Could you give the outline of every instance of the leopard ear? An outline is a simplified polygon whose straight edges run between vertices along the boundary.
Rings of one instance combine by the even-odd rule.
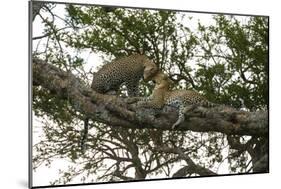
[[[174,84],[173,80],[170,79],[168,75],[163,73],[163,78],[162,79],[166,81],[168,81],[170,86],[173,86]]]

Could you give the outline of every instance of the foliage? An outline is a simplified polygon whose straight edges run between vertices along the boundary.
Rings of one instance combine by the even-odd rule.
[[[91,73],[85,69],[86,62],[83,58],[82,53],[87,50],[97,54],[102,54],[104,61],[108,62],[115,58],[131,54],[135,52],[144,53],[154,61],[176,83],[175,88],[183,88],[197,90],[213,102],[253,111],[262,109],[268,106],[268,18],[264,17],[217,15],[208,16],[215,24],[204,24],[199,21],[195,22],[195,14],[187,13],[179,13],[174,11],[133,9],[70,5],[56,5],[60,7],[65,6],[65,18],[56,15],[56,6],[46,5],[41,10],[38,17],[44,25],[44,31],[42,39],[46,43],[33,50],[34,57],[39,57],[63,69],[74,73],[89,85]],[[34,84],[33,89],[33,110],[36,116],[44,118],[43,134],[39,143],[34,146],[35,154],[33,161],[36,169],[44,162],[50,163],[57,158],[62,158],[75,163],[68,170],[61,170],[61,177],[51,184],[69,183],[78,177],[82,182],[101,181],[110,181],[165,177],[171,177],[180,168],[191,163],[184,158],[185,155],[191,158],[196,165],[201,166],[216,173],[241,173],[253,171],[252,156],[246,151],[255,145],[249,142],[254,137],[236,136],[228,136],[218,133],[200,133],[176,131],[172,132],[159,130],[114,128],[109,125],[104,125],[94,121],[89,122],[90,127],[85,154],[81,151],[79,144],[84,116],[80,113],[74,111],[68,104],[67,99],[61,99],[55,96],[48,90]],[[141,95],[148,96],[154,87],[149,84],[141,82]],[[238,138],[241,148],[235,148],[229,144],[229,138]],[[181,176],[190,176],[203,175],[195,170]],[[177,153],[166,153],[167,148],[178,149]],[[190,29],[188,23],[196,23],[196,29]],[[229,170],[222,172],[221,167],[227,166]],[[64,23],[58,25],[58,20]],[[247,142],[247,147],[241,151]]]

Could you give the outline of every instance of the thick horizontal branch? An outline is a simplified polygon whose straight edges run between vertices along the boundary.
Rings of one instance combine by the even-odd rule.
[[[178,114],[176,109],[169,107],[165,107],[161,112],[155,112],[155,110],[147,109],[139,109],[134,105],[129,105],[126,103],[127,99],[111,95],[105,95],[97,93],[88,87],[78,78],[71,73],[66,72],[50,64],[44,62],[38,59],[33,59],[33,85],[39,85],[62,98],[68,99],[73,107],[78,111],[88,116],[92,119],[112,126],[116,126],[134,128],[155,128],[165,130],[172,130],[172,125],[177,119]],[[176,129],[184,131],[189,130],[197,132],[208,132],[212,131],[236,135],[266,136],[268,133],[268,115],[267,111],[250,112],[234,110],[236,109],[222,106],[205,109],[199,108],[195,109],[192,113],[187,115],[187,119]]]

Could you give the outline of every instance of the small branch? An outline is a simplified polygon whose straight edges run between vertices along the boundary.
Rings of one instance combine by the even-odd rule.
[[[178,154],[179,158],[185,160],[188,165],[180,169],[175,173],[174,172],[173,177],[184,177],[188,174],[199,174],[200,176],[207,175],[217,175],[216,173],[202,166],[195,164],[193,160],[185,153],[179,148],[160,147],[162,148],[158,148],[157,151],[169,153]]]
[[[40,36],[34,37],[33,36],[32,40],[37,40],[47,37],[51,35],[51,33],[47,33],[45,34]]]
[[[38,40],[49,36],[54,34],[54,32],[49,32],[45,34],[40,36],[34,37],[33,36],[32,40]],[[62,30],[68,29],[69,28],[73,28],[69,26],[66,27],[64,27],[56,30],[56,32],[58,32]]]

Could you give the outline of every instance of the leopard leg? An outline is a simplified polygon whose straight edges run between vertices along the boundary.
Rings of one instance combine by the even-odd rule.
[[[142,99],[144,100],[138,101],[137,106],[137,107],[142,108],[149,108],[158,109],[162,109],[164,105],[162,100],[157,99],[151,96],[150,97],[144,98]]]
[[[130,81],[125,83],[125,84],[127,88],[128,94],[128,96],[135,97],[135,96],[139,96],[139,80],[134,80]]]
[[[172,129],[174,129],[183,122],[184,122],[185,118],[185,114],[190,111],[194,110],[197,106],[196,105],[192,105],[188,106],[181,105],[179,108],[179,113],[178,120],[173,124]]]

